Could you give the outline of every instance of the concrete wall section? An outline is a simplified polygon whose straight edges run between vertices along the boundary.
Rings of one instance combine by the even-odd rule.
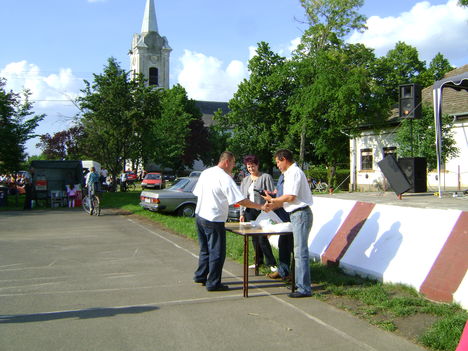
[[[421,292],[431,299],[449,302],[453,300],[453,295],[460,285],[466,274],[468,267],[467,249],[468,247],[468,212],[462,212],[459,217],[442,249],[434,263],[430,273],[426,278],[421,288]]]
[[[459,303],[463,308],[468,310],[468,272],[466,272],[464,278],[456,291],[453,295],[453,300]]]
[[[357,201],[314,197],[314,202],[311,208],[313,213],[313,224],[309,239],[309,252],[311,257],[316,260],[320,260],[323,254],[335,236],[339,229],[343,224],[354,207]]]
[[[341,261],[340,264],[345,270],[367,275],[385,282],[402,283],[413,287],[418,290],[429,272],[460,214],[460,211],[427,209],[382,205],[376,205],[365,224]]]
[[[348,273],[371,277],[388,283],[400,283],[413,287],[431,299],[439,301],[455,301],[468,307],[468,280],[466,271],[468,267],[468,212],[457,210],[446,210],[372,204],[348,200],[315,197],[313,207],[314,221],[309,240],[309,250],[311,258],[330,264],[338,264]]]

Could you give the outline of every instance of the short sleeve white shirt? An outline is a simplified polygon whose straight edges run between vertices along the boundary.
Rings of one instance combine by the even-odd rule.
[[[226,222],[228,217],[229,206],[238,202],[245,198],[241,193],[239,188],[230,175],[226,173],[223,169],[218,166],[214,166],[203,171],[200,176],[193,193],[197,198],[196,214],[208,221],[217,222]]]
[[[303,171],[298,167],[296,163],[294,163],[284,172],[284,176],[283,195],[293,195],[297,198],[292,202],[286,202],[282,205],[287,212],[291,212],[299,208],[307,206],[311,206],[313,202],[312,195],[307,179]]]

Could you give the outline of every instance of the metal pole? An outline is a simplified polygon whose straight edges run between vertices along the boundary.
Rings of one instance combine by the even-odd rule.
[[[441,140],[440,121],[441,105],[442,91],[442,87],[433,90],[434,110],[435,126],[436,148],[437,163],[438,183],[438,188],[439,198],[442,198],[441,187],[441,154],[442,144]]]

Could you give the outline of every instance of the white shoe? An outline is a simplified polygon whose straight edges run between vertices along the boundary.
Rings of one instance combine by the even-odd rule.
[[[276,272],[277,271],[277,267],[275,266],[270,266],[270,271],[272,272]]]
[[[250,264],[248,268],[250,269],[254,269],[255,268],[255,264],[252,264],[251,266]]]

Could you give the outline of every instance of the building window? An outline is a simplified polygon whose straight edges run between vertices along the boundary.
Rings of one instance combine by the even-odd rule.
[[[158,69],[154,67],[151,67],[149,70],[149,85],[159,85],[158,78]]]
[[[372,170],[373,168],[373,158],[372,149],[368,148],[364,149],[361,149],[361,170]]]
[[[393,146],[391,147],[384,147],[383,150],[383,157],[385,157],[389,155],[393,155],[396,159],[397,156],[396,151],[397,148]]]

